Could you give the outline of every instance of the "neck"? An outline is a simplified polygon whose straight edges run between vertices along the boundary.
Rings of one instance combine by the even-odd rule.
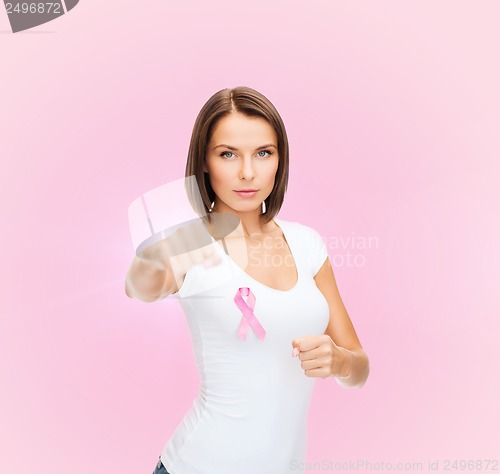
[[[216,202],[211,212],[224,213],[230,213],[235,215],[239,218],[240,223],[233,233],[250,238],[253,235],[263,234],[272,230],[277,226],[271,221],[264,225],[263,216],[260,205],[257,209],[242,212],[238,211]]]

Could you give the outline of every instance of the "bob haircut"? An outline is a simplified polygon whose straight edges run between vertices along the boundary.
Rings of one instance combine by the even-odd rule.
[[[278,112],[269,100],[257,91],[248,87],[242,86],[231,89],[225,88],[216,93],[207,101],[198,114],[193,129],[186,166],[185,177],[195,176],[202,202],[195,198],[194,190],[186,189],[188,198],[196,213],[205,221],[205,216],[210,216],[210,209],[216,195],[210,183],[209,174],[203,171],[203,165],[206,161],[207,146],[217,123],[224,117],[236,111],[248,117],[260,117],[266,120],[274,129],[277,135],[279,161],[273,189],[269,196],[265,199],[265,212],[261,214],[264,223],[270,222],[281,208],[288,183],[289,169],[289,148],[287,136],[284,124]],[[185,183],[192,183],[189,179]]]

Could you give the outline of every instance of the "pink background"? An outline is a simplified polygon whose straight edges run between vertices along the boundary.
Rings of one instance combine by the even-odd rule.
[[[289,190],[280,217],[314,226],[327,241],[341,295],[372,365],[369,379],[362,389],[343,389],[332,379],[317,379],[308,426],[308,461],[394,463],[421,462],[424,473],[432,460],[444,471],[446,461],[499,459],[499,282],[500,70],[498,59],[500,5],[495,1],[409,1],[345,2],[319,1],[185,2],[84,0],[68,14],[26,32],[12,34],[5,11],[0,7],[0,207],[2,256],[0,308],[1,445],[0,472],[80,473],[151,473],[165,442],[193,401],[198,382],[188,329],[179,303],[171,298],[152,305],[127,298],[123,281],[133,256],[126,207],[141,193],[182,176],[193,123],[204,102],[221,88],[245,85],[258,89],[274,103],[287,127],[291,150]],[[352,244],[356,242],[373,240],[367,249]]]

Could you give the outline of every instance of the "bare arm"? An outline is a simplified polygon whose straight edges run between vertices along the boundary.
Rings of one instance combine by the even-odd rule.
[[[330,311],[330,321],[324,333],[330,336],[334,343],[342,348],[346,355],[344,372],[347,373],[345,377],[336,377],[337,383],[343,387],[354,387],[361,388],[367,380],[370,370],[369,359],[360,342],[340,295],[329,258],[327,258],[315,277],[314,277],[316,284],[325,297],[328,303]]]
[[[368,377],[370,369],[368,357],[364,349],[350,350],[342,348],[346,353],[347,357],[345,361],[349,361],[346,364],[348,368],[346,376],[340,376],[334,377],[339,385],[346,388],[353,387],[361,388],[365,383]]]
[[[143,258],[135,256],[127,274],[125,282],[125,292],[130,297],[139,299],[146,302],[155,302],[177,292],[182,287],[186,275],[190,267],[195,264],[205,262],[209,266],[215,265],[222,260],[215,250],[215,244],[207,246],[207,234],[199,227],[192,225],[177,230],[173,235],[154,244],[143,251]]]

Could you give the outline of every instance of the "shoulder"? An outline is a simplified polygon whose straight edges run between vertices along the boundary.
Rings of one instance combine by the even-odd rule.
[[[294,221],[284,221],[280,219],[275,219],[276,223],[281,226],[285,233],[291,236],[298,251],[305,264],[309,269],[311,276],[314,277],[328,257],[328,252],[325,240],[319,232],[312,226]]]
[[[276,223],[281,226],[286,227],[286,230],[293,233],[302,240],[307,241],[317,241],[319,240],[324,241],[324,240],[320,233],[312,226],[295,221],[285,220],[275,218]]]
[[[295,243],[303,249],[306,254],[312,255],[312,258],[317,258],[324,261],[325,256],[327,253],[327,246],[324,238],[316,228],[312,226],[295,221],[287,221],[279,219],[275,219],[276,223],[281,226],[285,234],[291,235]]]

